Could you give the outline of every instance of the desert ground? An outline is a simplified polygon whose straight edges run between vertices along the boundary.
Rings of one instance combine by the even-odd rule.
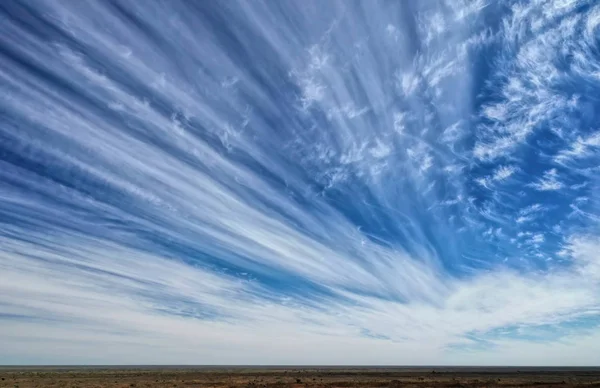
[[[600,368],[436,368],[363,368],[251,367],[153,367],[0,367],[0,387],[19,388],[42,387],[70,388],[115,387],[188,387],[233,388],[292,388],[375,387],[534,387],[600,387]]]

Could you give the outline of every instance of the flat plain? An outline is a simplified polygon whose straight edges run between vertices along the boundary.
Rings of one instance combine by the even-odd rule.
[[[81,367],[0,367],[0,387],[20,388],[41,387],[71,388],[114,387],[187,387],[218,388],[298,388],[405,387],[451,387],[455,388],[468,387],[554,387],[600,387],[600,368],[447,368],[441,367],[413,368],[327,367],[164,367],[158,366],[136,367]]]

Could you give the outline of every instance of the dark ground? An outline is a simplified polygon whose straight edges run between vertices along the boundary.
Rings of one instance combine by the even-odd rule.
[[[20,388],[39,387],[73,388],[110,387],[187,387],[242,388],[306,388],[361,387],[435,387],[439,388],[448,387],[458,388],[465,387],[551,387],[555,388],[580,386],[591,387],[600,387],[600,368],[445,368],[441,367],[413,368],[295,367],[149,367],[0,367],[0,387]]]

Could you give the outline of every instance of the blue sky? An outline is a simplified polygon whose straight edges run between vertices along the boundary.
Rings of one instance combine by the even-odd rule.
[[[600,159],[600,5],[593,1],[556,0],[508,1],[256,1],[248,2],[11,0],[0,3],[0,364],[393,364],[596,365],[600,363],[600,244],[598,191]]]

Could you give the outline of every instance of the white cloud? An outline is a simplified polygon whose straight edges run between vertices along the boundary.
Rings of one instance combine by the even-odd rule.
[[[545,172],[544,171],[544,176],[536,182],[529,185],[537,190],[542,191],[556,191],[562,189],[564,186],[564,184],[558,180],[558,174],[556,169],[551,169]]]
[[[488,189],[493,190],[495,183],[503,182],[508,179],[512,176],[519,170],[518,167],[512,166],[500,166],[495,169],[492,175],[483,177],[475,178],[475,182],[483,187]]]
[[[397,80],[398,88],[404,96],[410,96],[418,89],[421,82],[420,78],[417,75],[409,73],[397,74]]]
[[[591,134],[584,137],[579,136],[572,142],[568,148],[559,152],[555,159],[558,162],[563,163],[567,162],[571,159],[583,158],[588,157],[594,154],[594,150],[600,147],[600,132],[596,132]]]
[[[519,224],[523,223],[528,222],[534,219],[533,217],[527,216],[519,216],[518,218],[517,216],[516,222]]]
[[[519,215],[515,221],[519,224],[529,222],[533,220],[537,217],[542,213],[547,210],[545,207],[538,203],[536,203],[521,209],[518,213]]]
[[[407,149],[407,156],[411,159],[416,170],[422,174],[427,172],[433,165],[433,158],[426,146],[421,144],[414,147]]]
[[[577,103],[577,98],[557,92],[564,72],[556,66],[566,55],[577,59],[573,74],[579,74],[587,77],[597,69],[589,48],[593,46],[591,35],[586,35],[577,41],[571,39],[585,23],[585,19],[575,12],[570,11],[559,3],[541,0],[520,4],[513,4],[511,16],[503,19],[501,29],[494,37],[505,45],[506,51],[500,56],[491,79],[491,85],[499,87],[493,94],[500,96],[499,100],[485,106],[481,110],[481,116],[485,119],[478,129],[478,138],[474,150],[474,156],[479,159],[488,161],[510,156],[540,128],[547,126],[554,127],[554,117],[562,117],[565,121],[564,125],[571,128],[578,124],[568,122],[570,115]],[[529,37],[523,41],[523,33]],[[557,133],[562,133],[562,129],[558,128]],[[570,151],[579,152],[575,147]],[[590,16],[596,11],[590,10]]]
[[[529,215],[535,213],[544,212],[542,211],[546,210],[544,206],[538,203],[536,203],[519,210],[519,214],[525,215]]]
[[[545,238],[543,234],[539,233],[535,234],[528,240],[529,243],[536,244],[540,244],[544,242],[545,240]]]
[[[502,166],[495,170],[495,171],[493,175],[493,180],[498,181],[502,181],[507,179],[513,175],[517,170],[518,169],[512,166]]]
[[[3,333],[10,333],[0,340],[4,349],[15,349],[24,338],[36,338],[37,345],[28,351],[44,354],[48,349],[68,340],[69,346],[63,349],[73,357],[87,357],[86,346],[95,343],[113,343],[105,355],[115,354],[120,362],[133,362],[136,356],[151,362],[191,362],[252,363],[245,349],[253,349],[252,360],[294,360],[307,363],[318,349],[318,361],[347,363],[361,359],[371,363],[407,362],[411,359],[445,361],[454,343],[462,341],[464,335],[475,332],[482,337],[488,330],[514,325],[532,326],[555,323],[576,318],[587,311],[599,308],[600,266],[594,253],[600,245],[597,239],[583,238],[573,240],[569,249],[574,260],[573,268],[529,275],[500,269],[463,280],[431,274],[425,267],[410,275],[429,278],[427,285],[440,284],[434,301],[412,299],[408,304],[352,293],[336,286],[329,289],[346,300],[322,296],[290,296],[283,298],[253,281],[244,281],[224,274],[218,275],[181,263],[82,237],[82,246],[58,247],[43,251],[29,243],[4,242],[0,264],[7,280],[1,284],[5,314],[44,317],[63,324],[48,325],[42,320],[1,322]],[[381,349],[374,358],[356,358],[338,353],[344,342],[357,349]],[[360,328],[391,338],[392,342],[361,337]],[[264,352],[257,352],[266,338],[278,338],[277,344]],[[496,357],[493,352],[481,354],[480,363],[488,363]],[[415,349],[415,354],[397,353],[399,349]],[[9,254],[6,250],[19,251],[27,256]],[[543,237],[534,234],[532,240],[543,241]],[[150,349],[164,349],[166,354],[154,352]],[[45,262],[34,258],[40,255],[46,257]],[[144,350],[142,357],[132,350]],[[512,350],[517,356],[520,346]],[[295,357],[285,356],[293,350]],[[216,316],[203,316],[214,311]]]

